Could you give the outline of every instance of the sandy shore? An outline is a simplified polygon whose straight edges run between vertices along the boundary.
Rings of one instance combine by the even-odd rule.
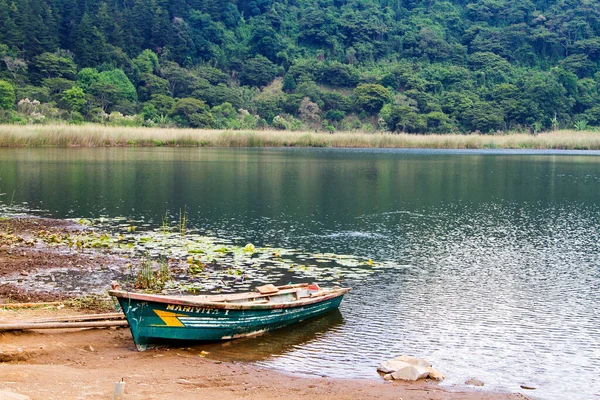
[[[387,382],[383,380],[347,380],[324,378],[307,378],[260,368],[250,363],[223,361],[210,354],[202,354],[202,347],[183,349],[173,347],[154,349],[144,352],[135,352],[129,329],[52,330],[0,333],[0,391],[19,393],[34,399],[112,399],[114,382],[122,380],[126,383],[126,399],[192,399],[207,398],[236,399],[241,398],[266,400],[271,399],[412,399],[416,400],[445,399],[449,400],[460,399],[526,399],[524,395],[489,392],[468,387],[440,387],[437,383],[429,381],[414,383]],[[0,273],[0,277],[16,273],[26,274],[38,268],[50,268],[63,265],[83,265],[90,262],[88,257],[61,253],[34,240],[39,231],[67,231],[81,228],[65,221],[34,219],[0,221],[0,224]],[[72,314],[83,311],[67,308],[48,307],[25,310],[0,309],[0,324],[29,320],[33,318]],[[23,292],[11,286],[0,287],[0,303],[15,300],[50,300],[58,295]],[[121,259],[115,260],[107,256],[94,259],[94,263],[126,262]]]

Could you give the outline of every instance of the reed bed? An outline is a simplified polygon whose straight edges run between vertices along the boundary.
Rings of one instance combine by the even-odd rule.
[[[262,130],[256,131],[237,131],[186,129],[171,129],[132,127],[114,127],[94,124],[78,125],[0,125],[0,147],[98,147],[161,146],[184,147],[319,147],[342,148],[428,148],[451,149],[551,149],[574,150],[600,150],[600,132],[564,130],[536,135],[518,133],[512,134],[481,135],[441,134],[422,135],[406,134],[338,132],[334,133],[298,132]]]

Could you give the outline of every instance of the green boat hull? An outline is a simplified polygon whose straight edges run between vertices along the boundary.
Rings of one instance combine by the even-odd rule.
[[[291,325],[323,314],[339,307],[343,296],[338,296],[315,303],[292,307],[253,309],[225,309],[155,302],[119,297],[118,299],[128,321],[134,341],[139,350],[144,350],[149,344],[167,341],[218,341],[250,336]]]

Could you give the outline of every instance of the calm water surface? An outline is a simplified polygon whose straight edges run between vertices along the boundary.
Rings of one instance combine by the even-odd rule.
[[[159,226],[162,214],[187,206],[191,226],[222,237],[307,251],[359,255],[392,262],[395,267],[380,271],[364,280],[345,282],[355,288],[345,299],[340,310],[301,327],[210,347],[214,355],[248,360],[287,371],[338,377],[374,378],[377,363],[403,353],[425,357],[448,376],[446,384],[461,384],[471,376],[484,380],[486,387],[519,392],[521,383],[538,389],[526,393],[544,399],[600,399],[600,153],[453,152],[443,151],[216,149],[24,149],[0,151],[0,202],[25,205],[45,216],[68,217],[128,216]]]

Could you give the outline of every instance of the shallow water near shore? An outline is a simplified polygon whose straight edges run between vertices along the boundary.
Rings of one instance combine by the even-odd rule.
[[[135,220],[140,230],[158,228],[166,212],[174,219],[185,206],[189,229],[236,243],[292,249],[308,254],[337,253],[372,259],[385,265],[366,274],[340,274],[338,278],[355,289],[342,302],[339,314],[326,316],[301,328],[275,332],[253,339],[208,346],[211,355],[242,359],[290,372],[349,378],[377,378],[377,363],[404,353],[426,358],[447,375],[446,384],[461,384],[471,376],[483,380],[488,388],[521,392],[520,385],[536,387],[524,393],[544,399],[588,399],[600,396],[600,311],[600,152],[567,152],[273,149],[36,149],[0,150],[0,200],[49,217],[68,218],[126,217]],[[285,274],[276,279],[302,279],[301,275]],[[317,267],[326,268],[328,260],[321,260]]]

